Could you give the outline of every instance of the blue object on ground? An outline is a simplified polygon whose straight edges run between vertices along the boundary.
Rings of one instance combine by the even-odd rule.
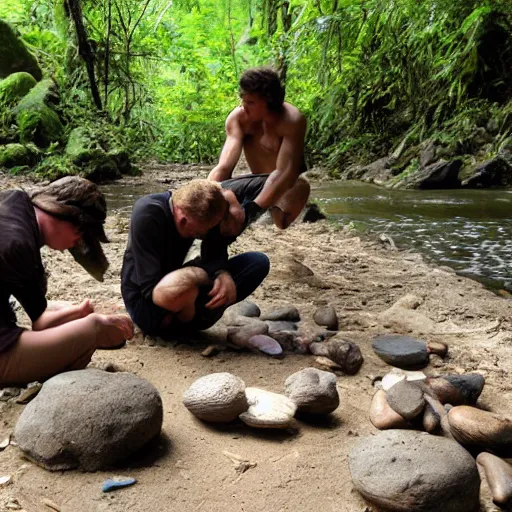
[[[136,478],[125,478],[127,479],[120,480],[108,479],[103,483],[102,490],[103,492],[107,492],[132,485],[136,483]]]

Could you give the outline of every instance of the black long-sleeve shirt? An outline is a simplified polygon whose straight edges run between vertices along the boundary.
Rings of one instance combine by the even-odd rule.
[[[176,228],[170,201],[172,193],[168,192],[148,195],[141,198],[135,203],[131,218],[128,243],[123,262],[121,284],[123,297],[126,303],[142,297],[152,300],[152,293],[154,288],[165,275],[183,266],[184,259],[194,240],[181,237]],[[227,245],[227,240],[221,237],[216,227],[203,240],[201,246],[201,257],[198,265],[205,269],[211,275],[215,272],[226,268],[228,256]]]

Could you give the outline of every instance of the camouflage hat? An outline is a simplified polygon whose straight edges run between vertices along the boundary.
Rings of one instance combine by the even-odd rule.
[[[78,177],[65,177],[35,191],[30,194],[31,202],[38,208],[55,217],[71,222],[79,227],[82,232],[82,237],[79,243],[70,250],[76,261],[80,264],[98,281],[103,281],[103,277],[109,265],[102,248],[100,242],[107,243],[108,239],[103,228],[107,212],[106,200],[96,184],[86,179]]]

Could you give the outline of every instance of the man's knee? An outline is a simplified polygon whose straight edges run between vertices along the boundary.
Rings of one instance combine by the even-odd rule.
[[[152,297],[154,304],[171,312],[178,312],[194,303],[199,293],[199,288],[210,281],[206,271],[197,267],[186,267],[170,273],[161,280],[156,286],[153,291]]]

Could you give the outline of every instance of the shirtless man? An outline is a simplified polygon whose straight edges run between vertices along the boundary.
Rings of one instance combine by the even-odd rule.
[[[245,217],[244,227],[257,218],[266,210],[270,209],[275,225],[285,230],[298,216],[308,200],[310,189],[309,183],[299,175],[306,170],[303,153],[306,124],[305,118],[299,110],[291,104],[284,102],[285,91],[276,72],[269,68],[255,68],[244,71],[239,83],[242,105],[234,109],[229,115],[226,121],[226,139],[218,164],[210,173],[209,179],[223,182],[223,188],[230,189],[237,195],[239,185],[244,188],[244,197],[249,197],[251,191],[254,199],[244,203]],[[230,183],[233,171],[243,151],[252,174],[236,178]]]

